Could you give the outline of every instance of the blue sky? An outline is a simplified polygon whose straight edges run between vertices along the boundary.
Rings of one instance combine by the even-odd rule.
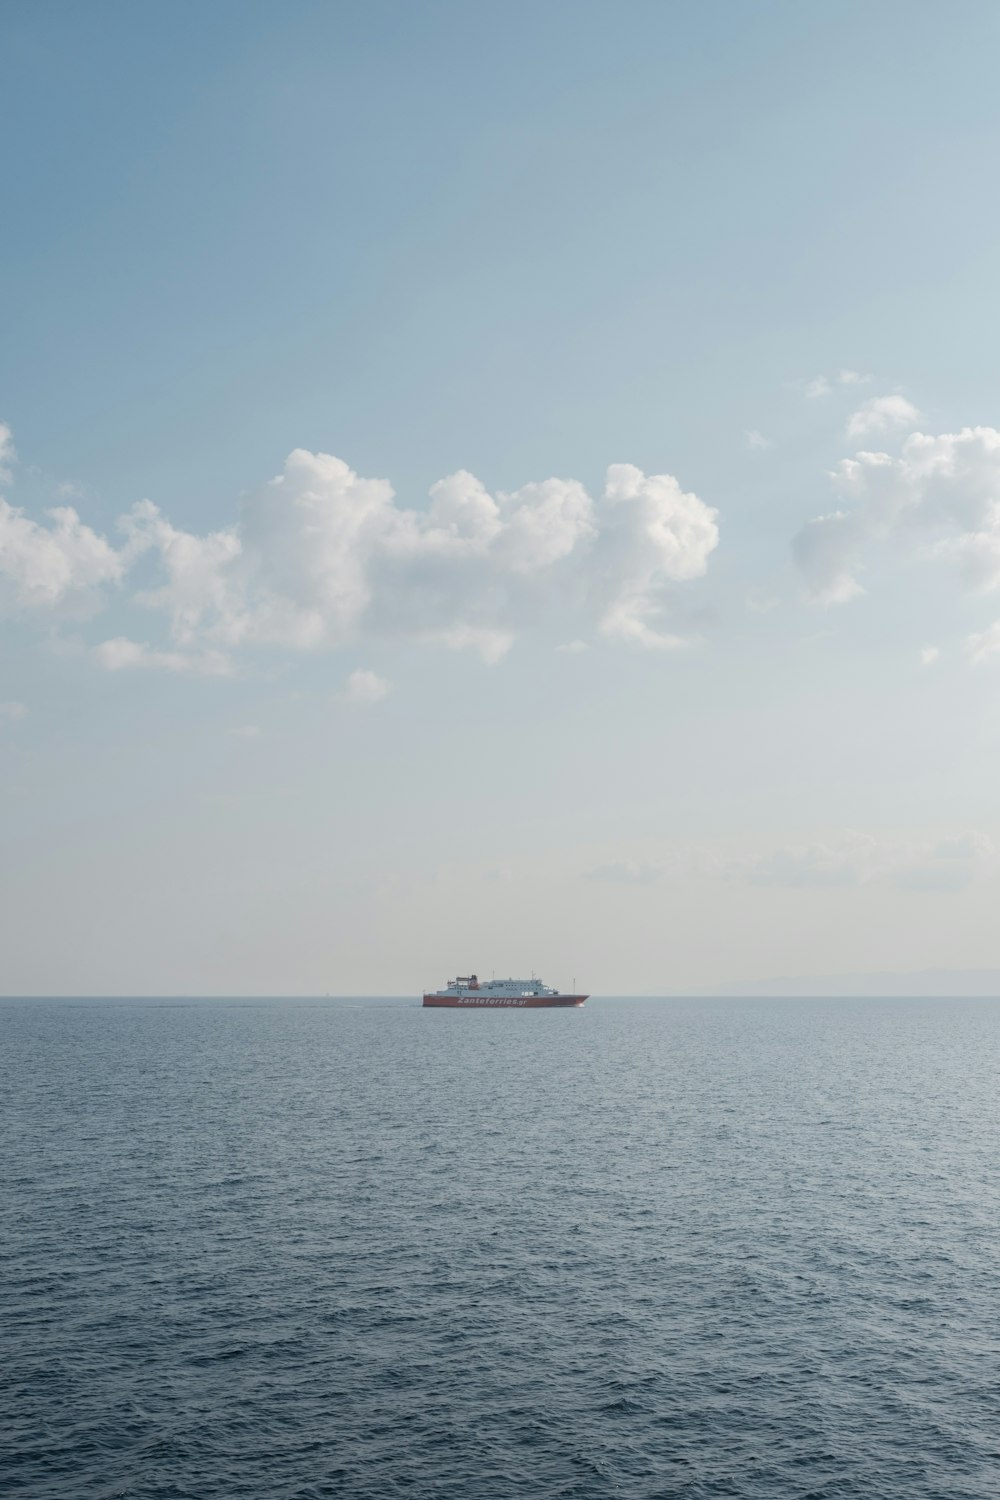
[[[528,970],[602,991],[681,989],[773,974],[1000,964],[991,916],[997,893],[1000,630],[1000,413],[996,71],[1000,21],[994,5],[852,4],[216,4],[5,4],[0,22],[0,115],[8,148],[3,199],[0,418],[7,432],[0,550],[0,677],[6,990],[13,993],[414,991],[454,969]]]

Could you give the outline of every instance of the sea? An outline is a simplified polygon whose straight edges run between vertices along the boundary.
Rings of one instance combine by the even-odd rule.
[[[0,1017],[0,1494],[37,1500],[515,1500],[994,1500],[1000,1493],[1000,1003],[986,1000],[701,1000],[597,998],[580,1010],[433,1011],[412,1000],[3,1001]]]

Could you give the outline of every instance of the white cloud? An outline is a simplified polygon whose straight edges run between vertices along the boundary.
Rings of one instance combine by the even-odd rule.
[[[233,528],[200,536],[175,529],[151,502],[142,500],[119,523],[127,538],[123,556],[129,564],[148,552],[156,553],[167,579],[161,587],[141,592],[135,598],[144,606],[169,612],[172,638],[179,645],[190,646],[201,638],[209,621],[214,627],[212,635],[227,646],[238,644],[246,630],[240,583],[228,570],[240,558],[242,545]]]
[[[555,650],[560,653],[569,654],[581,654],[589,649],[587,643],[580,639],[575,639],[568,642],[562,643],[556,646]]]
[[[387,480],[361,477],[335,456],[298,449],[290,453],[281,474],[246,497],[232,523],[201,535],[178,527],[154,504],[142,500],[121,518],[117,548],[86,526],[69,506],[55,511],[43,526],[0,500],[0,604],[86,613],[102,603],[108,587],[134,575],[142,581],[131,602],[164,616],[168,640],[151,646],[119,635],[95,648],[96,659],[110,670],[136,667],[220,675],[231,670],[232,653],[260,646],[306,652],[394,634],[476,652],[487,662],[499,661],[519,635],[561,615],[634,645],[663,649],[683,642],[666,628],[675,587],[702,576],[718,540],[717,513],[667,474],[647,475],[628,463],[610,466],[604,491],[597,501],[574,479],[552,478],[492,495],[473,474],[459,470],[433,486],[426,509],[403,508]]]
[[[819,399],[831,393],[832,387],[827,377],[820,375],[806,384],[804,393],[807,399],[812,400]]]
[[[839,384],[844,385],[857,385],[870,383],[872,379],[871,375],[848,369],[841,369],[838,373],[837,379]]]
[[[547,572],[593,532],[592,502],[576,481],[551,480],[493,498],[475,477],[462,470],[433,486],[430,508],[423,512],[399,508],[387,480],[362,478],[336,457],[295,450],[280,476],[249,498],[235,527],[202,537],[177,532],[149,506],[129,522],[138,545],[158,548],[167,574],[166,586],[142,595],[142,603],[169,611],[175,641],[210,638],[224,645],[267,644],[300,649],[337,646],[364,631],[419,634],[455,647],[473,646],[493,661],[510,646],[511,630],[496,617],[521,589],[520,579]]]
[[[12,471],[11,466],[16,459],[16,451],[14,447],[11,430],[7,423],[0,422],[0,482],[7,483],[12,479]]]
[[[246,724],[233,727],[229,732],[235,737],[246,739],[254,739],[259,737],[261,733],[260,727],[252,724]]]
[[[120,579],[124,570],[121,557],[107,541],[81,522],[73,507],[59,507],[48,512],[51,524],[41,525],[0,498],[0,611],[12,612],[47,609],[73,615],[86,615],[99,605],[102,586]]]
[[[10,721],[16,721],[26,716],[28,712],[27,706],[22,702],[7,700],[9,701],[0,701],[0,718]]]
[[[765,451],[773,447],[773,442],[756,429],[751,429],[746,431],[745,436],[746,444],[749,449],[757,451]]]
[[[928,646],[921,649],[919,656],[920,662],[922,666],[930,666],[936,663],[940,659],[941,653],[940,648],[933,646]]]
[[[849,439],[863,440],[873,436],[879,436],[913,426],[920,414],[917,408],[903,396],[895,394],[872,398],[866,402],[849,417],[846,428],[846,434]]]
[[[582,877],[591,881],[615,884],[634,885],[650,885],[659,880],[664,872],[659,866],[631,861],[617,861],[585,871]]]
[[[484,552],[502,529],[500,506],[475,476],[464,470],[460,470],[431,486],[431,505],[428,512],[429,528],[436,538],[435,546],[442,549],[451,546],[455,550]]]
[[[609,595],[600,624],[605,635],[648,648],[670,649],[686,643],[681,637],[656,629],[664,612],[666,584],[692,580],[706,573],[709,556],[718,544],[717,512],[692,493],[684,493],[673,475],[647,475],[631,464],[615,464],[608,468],[604,500],[603,559],[599,559],[600,579]]]
[[[551,479],[542,483],[528,485],[510,495],[501,495],[504,519],[503,528],[495,540],[499,564],[516,572],[531,573],[549,567],[570,555],[579,543],[595,536],[594,505],[581,484],[575,481]]]
[[[136,642],[124,637],[117,637],[105,641],[94,648],[93,655],[100,665],[109,671],[138,669],[149,670],[161,670],[175,673],[200,676],[232,676],[232,664],[222,652],[208,650],[197,652],[164,651],[151,648],[147,643]]]
[[[812,597],[823,603],[841,603],[861,591],[856,576],[869,545],[878,541],[906,550],[918,545],[926,554],[952,561],[967,588],[984,592],[1000,586],[1000,430],[980,426],[934,436],[914,432],[905,440],[900,455],[863,451],[841,462],[833,475],[836,488],[852,508],[838,510],[809,522],[793,541],[793,553]]]
[[[371,670],[357,669],[349,675],[343,695],[346,701],[358,705],[371,705],[383,699],[390,690],[390,683]]]

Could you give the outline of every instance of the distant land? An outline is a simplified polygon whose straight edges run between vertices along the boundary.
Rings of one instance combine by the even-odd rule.
[[[927,969],[914,972],[881,972],[812,977],[795,976],[723,984],[696,992],[702,996],[765,997],[859,997],[1000,997],[1000,969],[975,969],[965,970]]]

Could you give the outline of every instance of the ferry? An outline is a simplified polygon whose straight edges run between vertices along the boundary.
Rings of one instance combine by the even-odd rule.
[[[444,988],[423,994],[423,1007],[462,1008],[526,1008],[581,1007],[588,996],[584,994],[565,993],[545,985],[534,977],[528,980],[511,978],[480,981],[476,974],[451,979]]]

